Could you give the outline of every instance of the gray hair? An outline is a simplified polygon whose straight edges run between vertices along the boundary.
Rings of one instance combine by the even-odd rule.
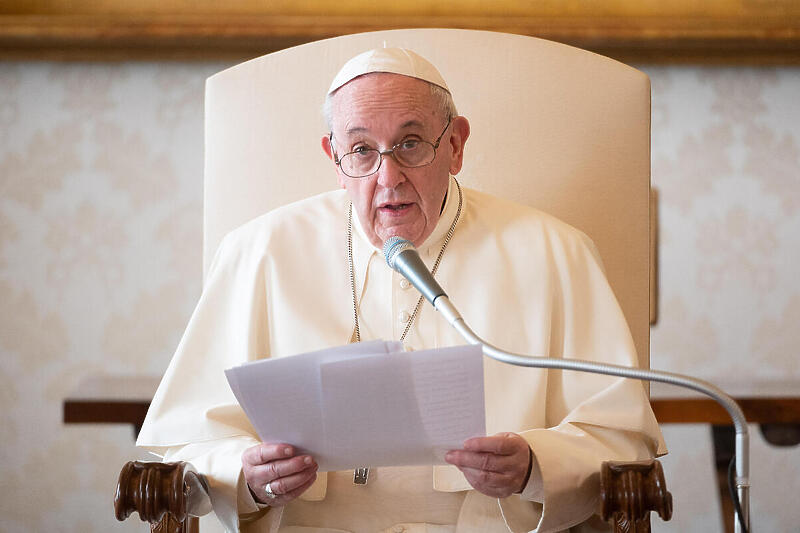
[[[453,100],[451,93],[438,85],[426,81],[430,88],[430,93],[433,97],[438,108],[444,116],[452,118],[459,114]],[[332,131],[333,107],[333,98],[339,89],[327,95],[322,108],[322,113],[329,131]]]

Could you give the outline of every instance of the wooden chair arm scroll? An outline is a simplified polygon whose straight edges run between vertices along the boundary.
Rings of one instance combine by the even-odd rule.
[[[118,520],[123,521],[134,511],[138,512],[141,520],[151,523],[151,532],[166,533],[198,533],[198,518],[194,516],[196,503],[207,501],[207,486],[203,477],[196,472],[190,464],[185,462],[167,463],[132,461],[125,464],[120,474],[114,500],[115,515]],[[200,508],[207,507],[201,504]]]
[[[207,493],[208,489],[202,476],[196,473],[190,464],[185,462],[167,463],[133,461],[126,463],[120,474],[114,501],[115,515],[118,520],[123,521],[134,511],[138,512],[141,520],[151,523],[151,532],[162,533],[199,533],[198,517],[190,515],[189,510],[195,508],[197,501],[206,500],[205,494],[196,494],[200,491]],[[604,521],[613,521],[614,531],[618,533],[650,533],[650,512],[655,510],[664,521],[670,520],[672,513],[672,496],[667,490],[661,463],[656,460],[635,462],[606,462],[602,463],[600,479],[601,516]],[[209,510],[201,506],[203,513]]]
[[[664,522],[670,520],[672,515],[672,494],[667,491],[662,466],[659,461],[652,459],[638,462],[606,462],[602,463],[600,480],[601,492],[601,518],[606,521],[613,521],[614,531],[620,533],[650,533],[650,511],[656,511]]]

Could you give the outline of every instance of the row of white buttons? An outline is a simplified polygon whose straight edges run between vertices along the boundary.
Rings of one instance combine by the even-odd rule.
[[[401,323],[407,323],[410,319],[410,314],[405,310],[398,313],[398,318]],[[411,286],[410,282],[406,278],[402,278],[399,283],[400,287],[405,290],[409,289]]]

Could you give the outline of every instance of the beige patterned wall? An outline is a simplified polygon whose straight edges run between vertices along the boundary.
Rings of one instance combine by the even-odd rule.
[[[118,470],[125,461],[143,455],[134,448],[131,426],[64,426],[61,422],[61,400],[84,376],[101,372],[117,374],[162,373],[199,294],[201,280],[202,182],[202,95],[204,78],[227,65],[0,63],[0,355],[0,406],[0,531],[143,531],[138,518],[123,525],[114,521],[111,503]]]
[[[660,194],[660,321],[651,331],[651,366],[696,375],[733,389],[751,381],[762,392],[785,383],[794,383],[795,391],[800,390],[800,284],[796,266],[800,260],[800,68],[735,68],[643,67],[651,77],[653,90],[652,179]],[[673,453],[663,461],[676,498],[676,517],[655,531],[719,531],[708,427],[688,426],[665,426],[665,437]],[[756,427],[751,426],[752,507],[757,531],[799,531],[800,509],[792,499],[800,489],[800,446],[777,448],[766,443]]]
[[[202,91],[204,78],[227,64],[128,63],[0,63],[0,381],[0,531],[146,531],[136,518],[120,525],[113,518],[111,498],[119,468],[126,460],[143,456],[134,449],[130,426],[63,426],[60,401],[84,376],[103,372],[117,374],[160,373],[165,368],[199,294],[201,278],[202,142]],[[652,331],[652,366],[729,382],[750,378],[800,381],[800,284],[795,273],[800,250],[800,69],[643,67],[653,80],[653,181],[661,193],[661,303],[659,324]],[[676,499],[676,518],[656,531],[715,531],[719,529],[707,427],[673,426],[664,429],[672,454],[664,460]],[[775,449],[753,434],[753,508],[758,531],[796,531],[800,512],[793,499],[800,488],[800,448]]]

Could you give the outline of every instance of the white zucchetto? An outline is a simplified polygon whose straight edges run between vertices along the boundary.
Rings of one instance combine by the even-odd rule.
[[[334,78],[328,92],[329,95],[353,79],[362,75],[381,72],[398,74],[423,80],[441,87],[449,92],[449,88],[438,70],[427,60],[411,50],[400,48],[377,48],[362,53],[348,60]]]

